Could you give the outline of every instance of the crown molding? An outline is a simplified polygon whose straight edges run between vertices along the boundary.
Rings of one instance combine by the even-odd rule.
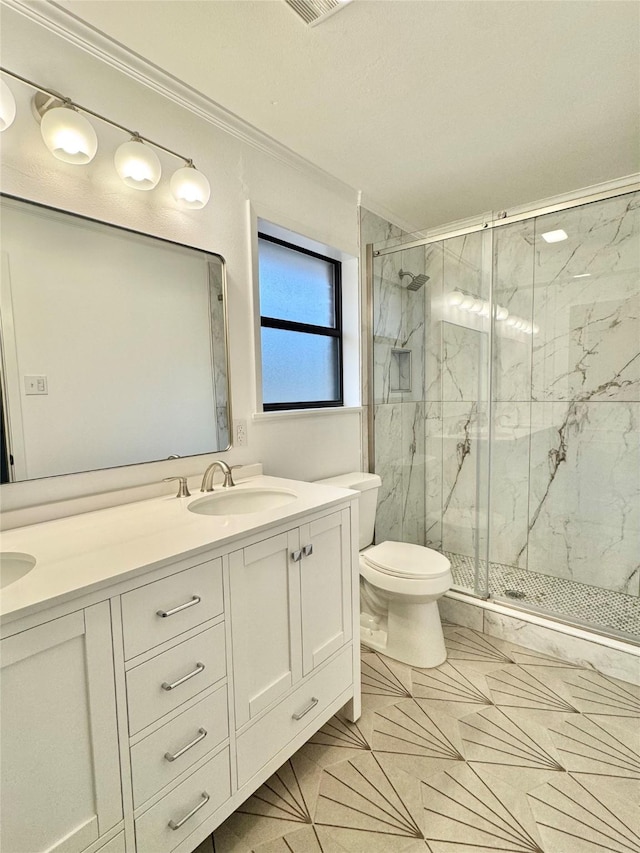
[[[23,0],[0,0],[2,6],[12,9],[29,20],[60,37],[116,70],[182,107],[240,141],[298,171],[314,177],[342,194],[355,196],[357,192],[355,188],[300,155],[190,86],[80,19],[51,0],[46,0],[37,4]]]
[[[398,227],[406,234],[414,234],[418,233],[420,229],[415,226],[415,224],[404,219],[382,204],[379,203],[362,192],[359,192],[358,201],[358,205],[386,221]]]

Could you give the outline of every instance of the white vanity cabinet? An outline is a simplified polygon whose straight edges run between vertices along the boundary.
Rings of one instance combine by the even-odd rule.
[[[17,611],[2,625],[2,718],[1,851],[20,853],[190,853],[332,715],[351,701],[349,713],[359,714],[359,660],[353,637],[358,606],[357,545],[357,504],[344,490],[324,491],[302,510],[256,525],[227,522],[195,527],[200,540],[149,563],[129,565],[74,597],[60,597],[43,608]],[[186,527],[183,503],[161,506]],[[90,572],[92,562],[83,550],[81,569]],[[38,530],[27,544],[38,552]],[[239,529],[217,539],[229,524]],[[95,517],[81,529],[93,529],[100,519]],[[53,522],[42,534],[52,535]]]
[[[237,748],[239,785],[244,784],[278,751],[319,714],[352,682],[352,656],[350,651],[328,664],[352,637],[352,588],[350,514],[347,509],[316,515],[305,523],[234,552],[229,556],[231,613],[236,727],[239,732]],[[314,672],[326,662],[327,670],[315,677]]]
[[[39,851],[74,853],[102,846],[92,844],[122,822],[123,814],[116,720],[110,610],[109,602],[102,602],[10,636],[1,642],[1,726],[2,814],[0,849],[9,853],[33,853]]]

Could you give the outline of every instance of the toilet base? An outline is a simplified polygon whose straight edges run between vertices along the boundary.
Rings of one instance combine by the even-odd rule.
[[[361,643],[366,646],[393,659],[417,668],[430,668],[438,666],[444,662],[447,656],[439,613],[436,601],[414,604],[397,599],[390,602],[387,620],[387,631],[380,629],[376,630],[374,626],[361,625]]]

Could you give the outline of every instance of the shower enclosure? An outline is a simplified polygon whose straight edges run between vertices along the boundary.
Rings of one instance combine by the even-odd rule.
[[[640,643],[640,191],[636,184],[613,196],[604,192],[541,210],[494,218],[420,238],[399,234],[370,246],[368,255],[372,341],[369,375],[369,439],[372,467],[383,480],[376,526],[376,542],[393,539],[427,545],[445,553],[451,561],[456,588]]]

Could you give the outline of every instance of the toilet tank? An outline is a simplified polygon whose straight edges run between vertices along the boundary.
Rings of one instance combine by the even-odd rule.
[[[359,551],[373,543],[376,511],[378,493],[381,483],[380,475],[363,472],[353,472],[315,481],[319,483],[360,491],[359,510]]]

